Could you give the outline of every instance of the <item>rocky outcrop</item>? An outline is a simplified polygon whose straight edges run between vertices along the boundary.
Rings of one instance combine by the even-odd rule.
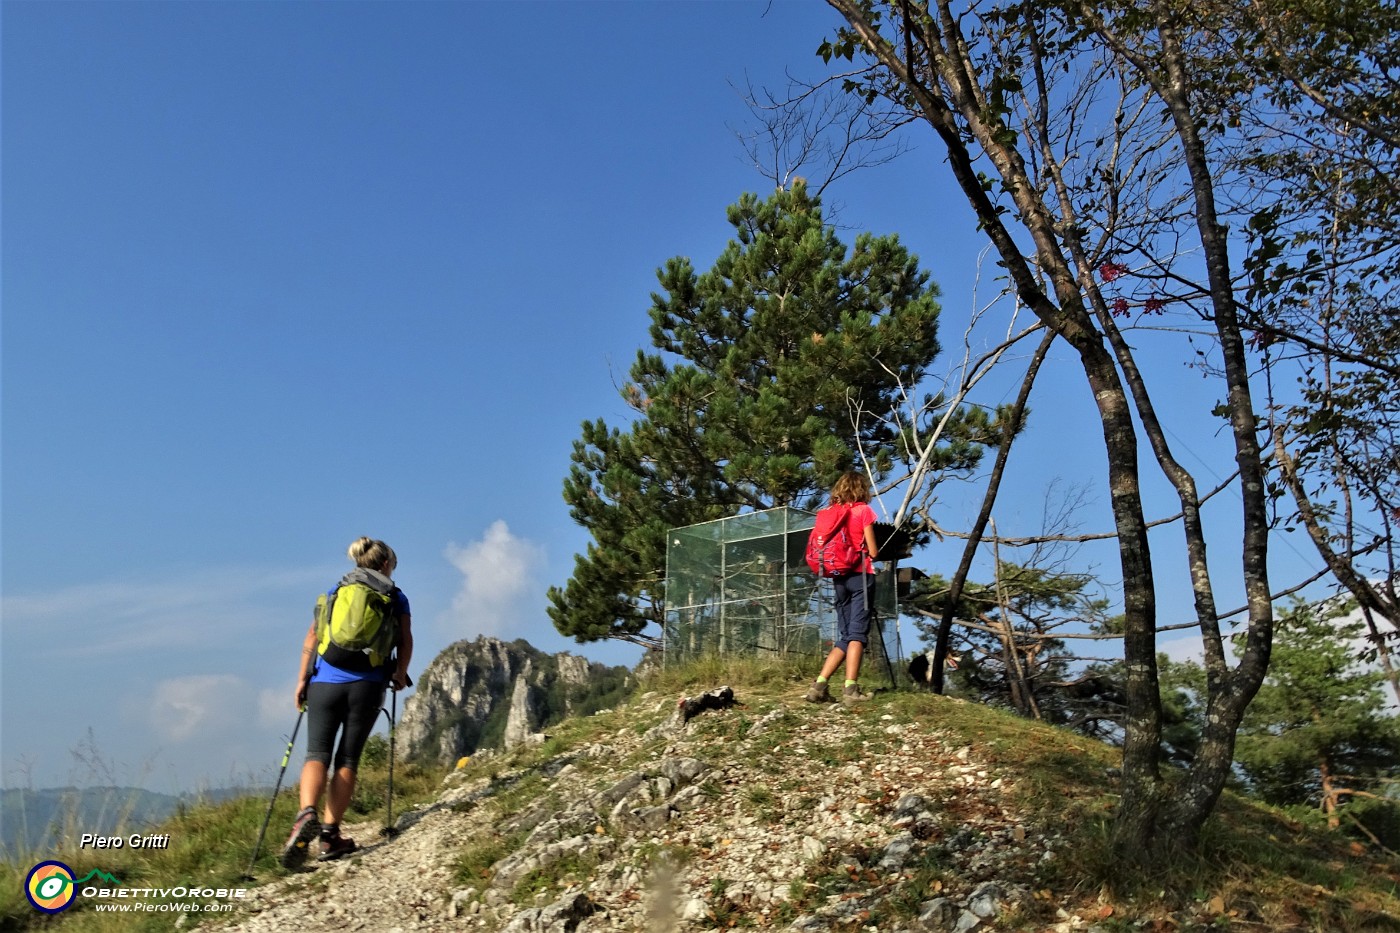
[[[508,642],[484,636],[472,641],[460,641],[446,648],[419,677],[415,692],[406,703],[397,734],[408,758],[432,763],[451,763],[486,748],[510,747],[530,740],[544,729],[570,715],[585,714],[613,706],[627,695],[636,681],[625,667],[610,667],[567,653],[549,655],[520,640]]]
[[[538,713],[531,701],[531,689],[529,679],[533,671],[533,663],[527,658],[522,669],[515,677],[503,740],[504,747],[509,748],[524,742],[536,731],[532,728],[532,720],[538,719]]]
[[[400,818],[401,835],[347,863],[331,863],[325,885],[297,883],[256,889],[225,933],[273,933],[293,926],[308,933],[341,933],[346,930],[480,931],[487,933],[703,933],[736,925],[802,933],[877,929],[891,933],[994,933],[1008,916],[1038,910],[1037,931],[1087,930],[1072,913],[1037,908],[1039,867],[1058,859],[1067,842],[1056,828],[1026,818],[1015,806],[1012,778],[930,723],[868,707],[815,706],[793,699],[759,705],[724,688],[679,700],[649,694],[618,712],[600,741],[534,760],[527,750],[449,776],[437,802]],[[471,871],[463,874],[461,858],[470,852]]]

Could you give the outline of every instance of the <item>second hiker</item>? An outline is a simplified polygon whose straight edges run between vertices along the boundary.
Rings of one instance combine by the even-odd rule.
[[[831,575],[834,587],[837,636],[817,678],[805,696],[808,702],[831,701],[828,680],[844,662],[845,682],[841,697],[843,701],[863,700],[869,697],[858,683],[860,667],[873,616],[874,580],[873,559],[878,555],[874,527],[876,516],[869,504],[873,492],[865,474],[851,471],[842,475],[833,486],[830,496],[831,504],[818,515],[817,527],[844,531],[859,554],[850,572]]]

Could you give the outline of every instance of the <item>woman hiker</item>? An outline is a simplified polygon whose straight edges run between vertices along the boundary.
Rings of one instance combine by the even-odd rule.
[[[831,701],[827,679],[845,662],[845,682],[841,697],[844,702],[864,700],[869,696],[858,684],[859,670],[873,615],[874,577],[873,560],[878,554],[874,528],[876,516],[869,504],[873,491],[865,474],[850,470],[835,482],[830,495],[831,507],[847,510],[846,527],[851,543],[859,543],[862,554],[860,562],[852,573],[833,577],[837,623],[837,637],[819,675],[804,698],[811,703]]]
[[[347,554],[357,566],[318,602],[316,615],[303,643],[295,700],[298,710],[305,709],[308,718],[307,755],[300,777],[300,809],[279,860],[286,869],[297,869],[307,858],[311,842],[319,837],[319,860],[333,860],[356,850],[355,840],[340,835],[341,820],[353,796],[359,759],[382,706],[386,685],[396,691],[406,686],[413,647],[409,601],[390,579],[398,563],[394,551],[382,541],[361,537],[349,546]],[[339,644],[332,636],[346,632],[343,620],[352,612],[357,623],[370,619],[377,624],[359,628],[373,628],[368,646]],[[316,806],[325,791],[325,804],[321,820],[317,818]],[[341,613],[335,613],[338,596]]]

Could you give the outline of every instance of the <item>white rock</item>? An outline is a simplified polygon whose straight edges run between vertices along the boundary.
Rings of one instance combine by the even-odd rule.
[[[692,897],[681,903],[679,915],[682,920],[689,921],[699,921],[707,918],[709,911],[708,905],[704,899],[699,897]]]
[[[969,933],[981,925],[981,920],[974,914],[968,911],[964,911],[959,917],[953,929],[953,933]]]

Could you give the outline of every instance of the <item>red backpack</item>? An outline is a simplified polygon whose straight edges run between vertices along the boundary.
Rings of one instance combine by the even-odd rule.
[[[821,577],[834,577],[855,573],[863,567],[865,557],[863,549],[858,547],[852,542],[849,532],[849,521],[852,506],[848,504],[830,506],[819,511],[807,545],[806,560],[813,573]]]

